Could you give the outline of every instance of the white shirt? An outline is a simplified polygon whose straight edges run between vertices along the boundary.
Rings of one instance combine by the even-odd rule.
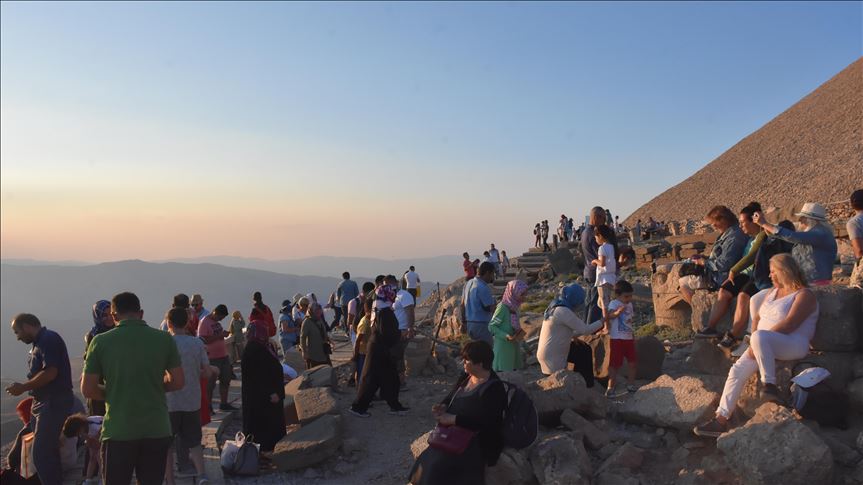
[[[612,245],[606,242],[599,247],[597,252],[597,256],[605,256],[605,266],[597,266],[596,271],[596,281],[595,286],[599,287],[604,284],[609,284],[613,285],[617,282],[616,269],[616,262],[614,249]]]
[[[489,262],[496,263],[500,262],[499,261],[499,253],[497,249],[490,249],[489,252]]]
[[[408,271],[404,276],[407,284],[407,288],[412,289],[416,289],[420,281],[419,274],[414,271]]]
[[[399,330],[407,330],[408,328],[407,308],[415,304],[413,296],[408,292],[403,289],[398,291],[395,301],[393,304],[393,311],[399,323]]]
[[[540,333],[537,354],[537,359],[540,364],[543,374],[550,375],[559,370],[566,369],[570,343],[573,336],[585,335],[593,333],[603,325],[603,321],[599,320],[589,325],[584,323],[573,311],[566,307],[560,306],[554,309],[549,318],[543,321]]]
[[[634,312],[632,303],[625,304],[615,299],[610,302],[608,312],[614,312],[619,308],[624,307],[624,311],[616,318],[610,321],[610,325],[609,334],[611,339],[624,340],[633,340],[633,320]]]

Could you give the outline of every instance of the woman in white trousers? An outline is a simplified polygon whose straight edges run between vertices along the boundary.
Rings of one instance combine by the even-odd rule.
[[[805,277],[792,256],[786,253],[773,256],[770,261],[770,277],[774,286],[753,296],[750,302],[750,313],[752,317],[752,334],[749,348],[730,369],[715,417],[710,421],[695,428],[694,433],[699,436],[717,437],[728,430],[728,421],[746,382],[754,373],[759,372],[762,386],[761,395],[765,400],[778,401],[779,395],[775,375],[775,360],[799,360],[808,354],[810,342],[814,335],[819,313],[818,303],[812,291],[808,289]]]

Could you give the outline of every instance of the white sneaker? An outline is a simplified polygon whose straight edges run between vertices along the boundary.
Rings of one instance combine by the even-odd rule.
[[[739,345],[736,349],[731,352],[731,355],[735,357],[740,357],[748,350],[749,346],[748,339],[747,339]]]

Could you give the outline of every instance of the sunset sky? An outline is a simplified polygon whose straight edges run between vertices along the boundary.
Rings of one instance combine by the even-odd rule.
[[[281,259],[321,256],[419,257],[481,250],[492,242],[516,255],[530,245],[533,223],[565,213],[579,220],[596,203],[623,217],[660,192],[681,181],[863,55],[863,8],[861,2],[771,3],[230,3],[226,2],[32,3],[3,2],[0,8],[0,169],[0,242],[3,258],[97,261],[226,255]]]

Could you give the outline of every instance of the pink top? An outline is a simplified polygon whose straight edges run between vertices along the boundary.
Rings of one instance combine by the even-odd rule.
[[[211,313],[200,320],[198,328],[198,337],[205,337],[215,335],[223,336],[224,331],[220,323],[214,320]],[[209,360],[223,358],[228,356],[227,347],[224,338],[219,338],[214,341],[206,344]]]

